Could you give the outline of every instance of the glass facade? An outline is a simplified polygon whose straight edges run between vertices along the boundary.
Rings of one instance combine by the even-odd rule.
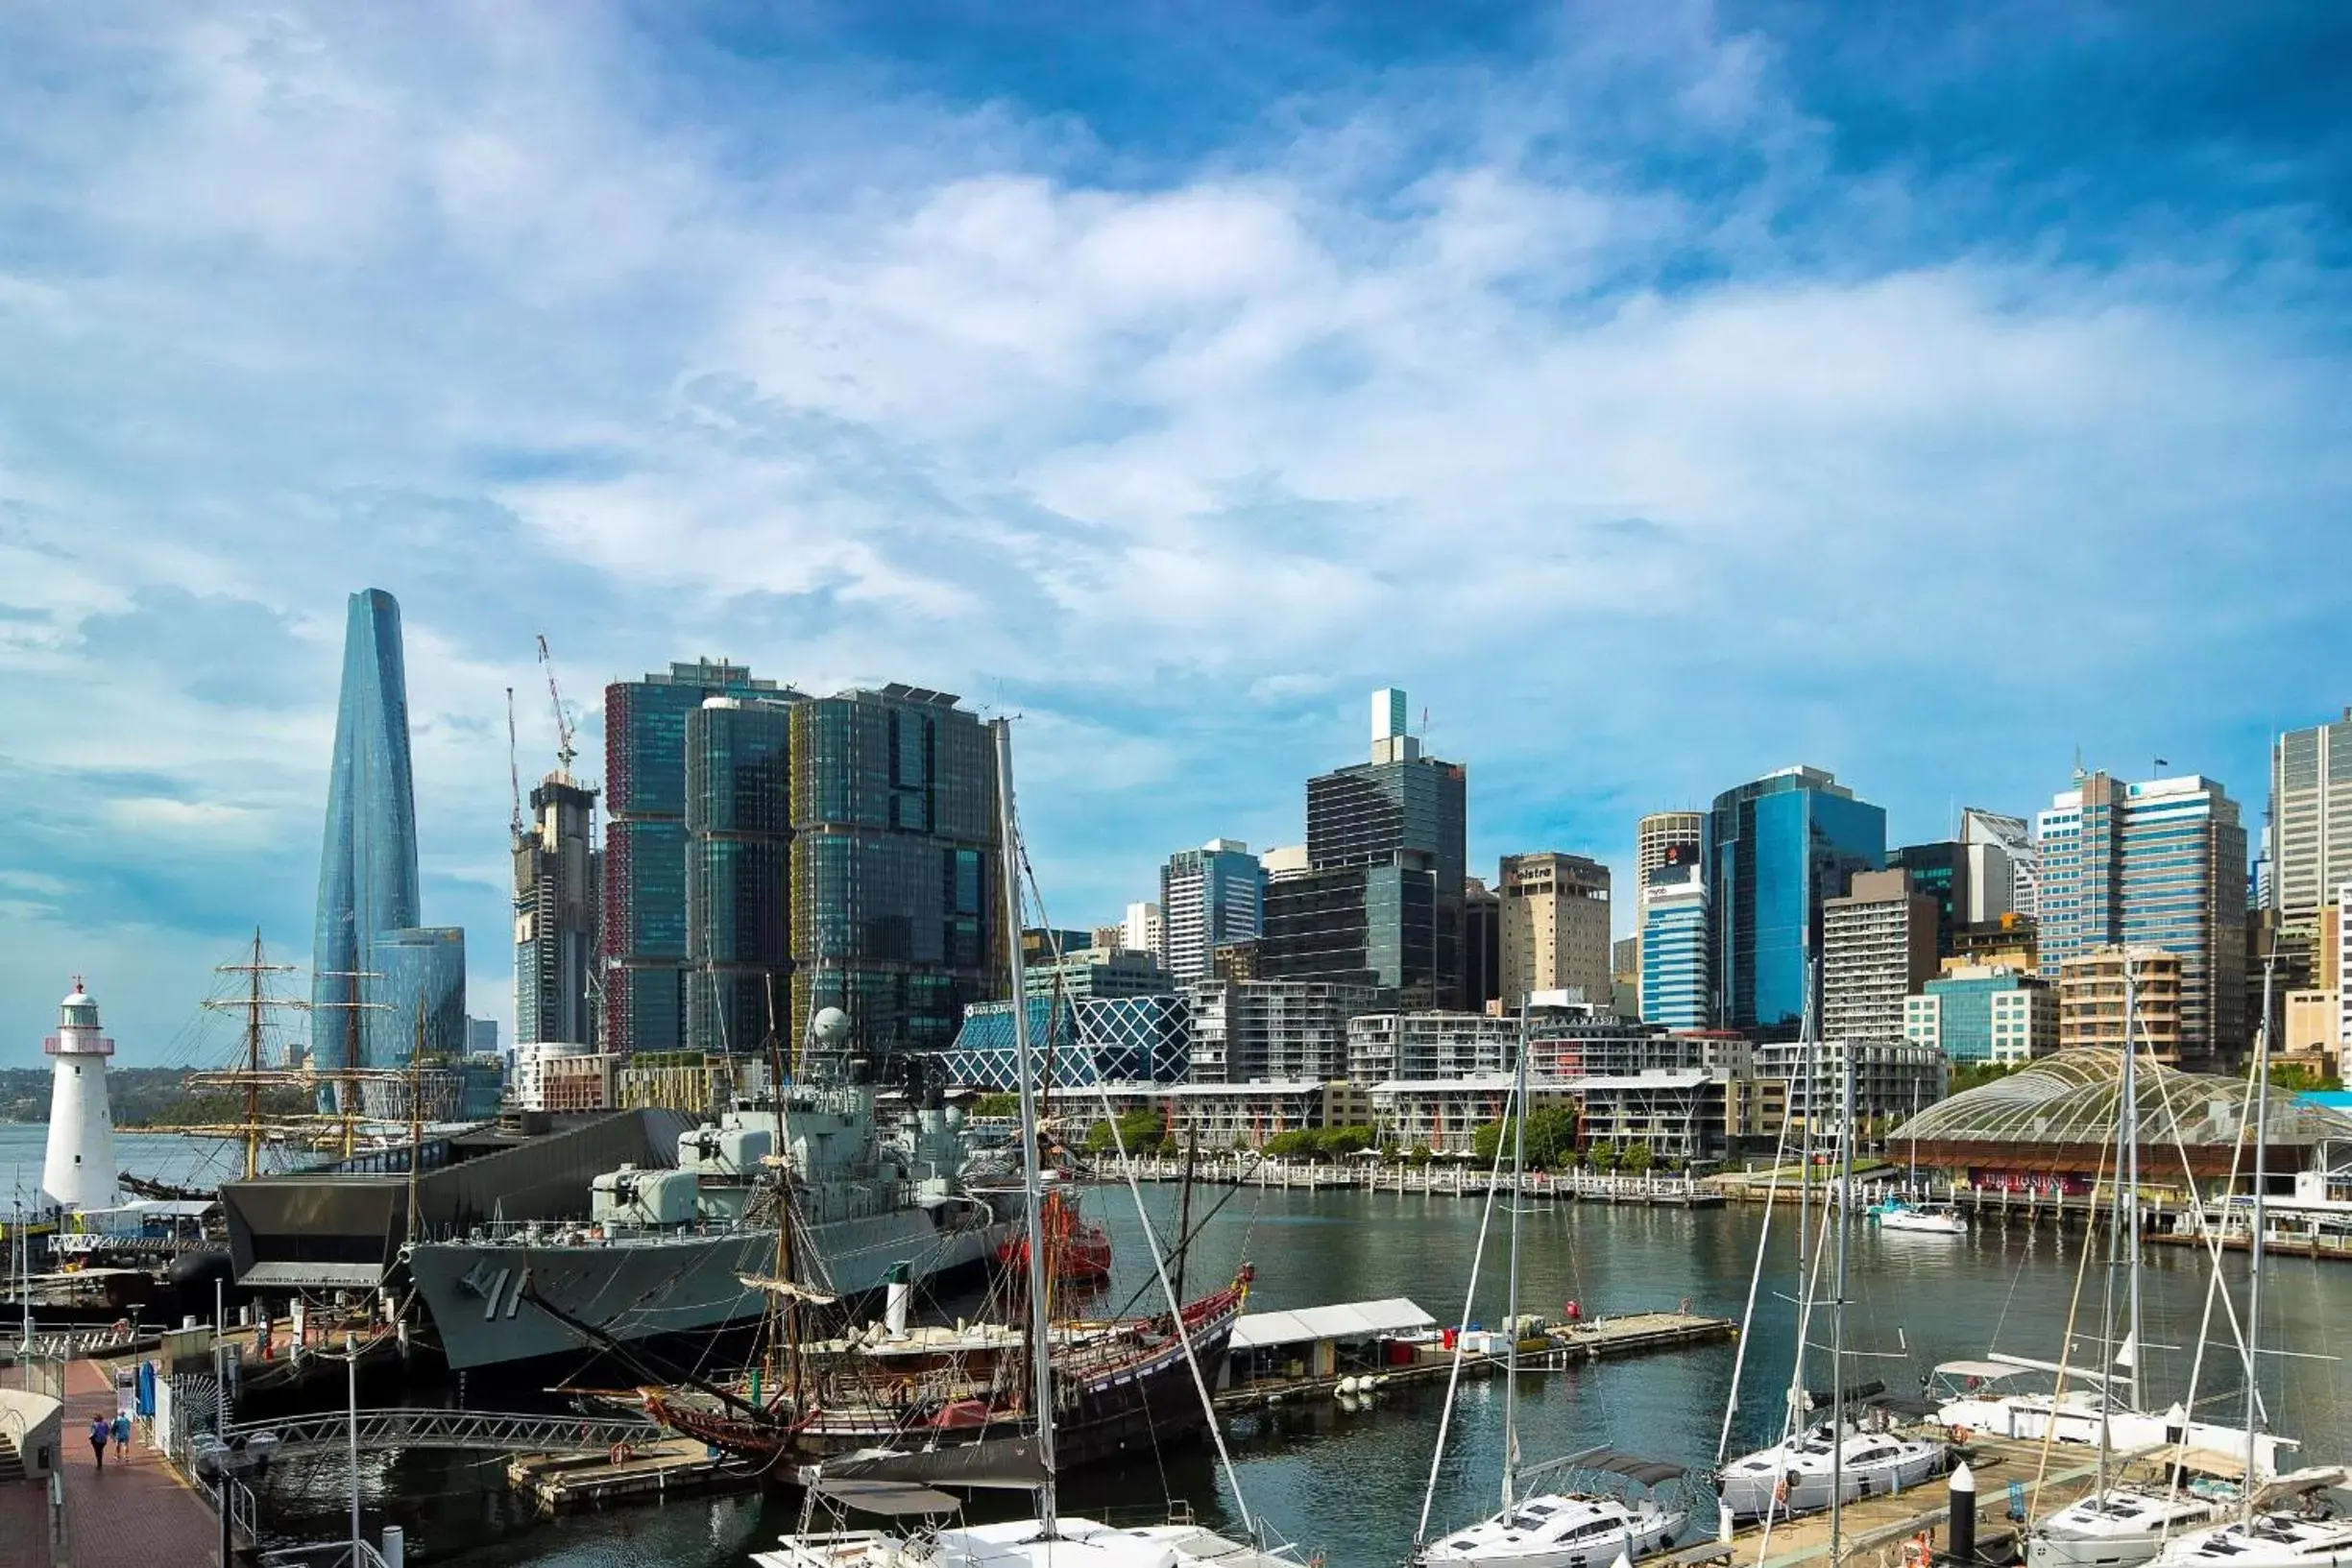
[[[685,1049],[688,947],[686,783],[687,720],[710,697],[779,696],[777,683],[753,678],[747,668],[722,662],[673,663],[668,672],[609,686],[604,692],[607,819],[599,939],[604,999],[602,1048],[622,1054]]]
[[[529,796],[533,815],[524,837],[516,844],[514,899],[516,1038],[520,1042],[594,1043],[596,1030],[590,981],[595,965],[595,927],[599,898],[599,870],[593,831],[596,793],[563,775],[549,775]]]
[[[986,727],[947,694],[893,686],[801,702],[791,710],[788,769],[792,844],[789,864],[792,1028],[797,1039],[813,1010],[834,1005],[847,1013],[861,1048],[874,1056],[945,1049],[961,1028],[965,1006],[1003,995],[1006,985],[998,867],[994,744]]]
[[[380,933],[375,941],[370,968],[376,977],[367,982],[368,1001],[376,1003],[361,1015],[365,1066],[380,1070],[404,1070],[420,1054],[419,1025],[423,1021],[422,1058],[445,1067],[460,1062],[470,1054],[470,1033],[466,1012],[466,944],[462,928],[411,928]],[[362,1102],[371,1116],[405,1115],[405,1088],[396,1083],[371,1081],[363,1085]]]
[[[361,977],[377,969],[376,951],[386,935],[415,927],[419,919],[419,869],[400,617],[397,601],[384,591],[369,590],[351,595],[320,873],[313,946],[313,1050],[321,1068],[386,1065],[370,1051],[376,1035],[365,1024],[375,1013],[354,1013],[352,1004],[389,1000],[381,982]],[[462,1037],[462,943],[461,938],[458,1029]],[[409,1053],[404,1034],[394,1065],[405,1062]]]
[[[1163,918],[1162,957],[1177,981],[1189,981],[1209,973],[1216,948],[1258,937],[1262,929],[1265,876],[1260,860],[1243,844],[1220,838],[1201,848],[1179,851],[1163,866],[1160,880]]]
[[[1709,814],[1707,853],[1713,875],[1709,926],[1716,1019],[1726,1027],[1793,1038],[1804,1023],[1811,991],[1810,961],[1820,953],[1824,902],[1844,895],[1855,871],[1881,869],[1884,858],[1884,812],[1855,798],[1826,771],[1792,767],[1718,795]]]
[[[1041,1053],[1041,1070],[1050,1083],[1065,1088],[1129,1082],[1182,1083],[1189,1069],[1189,1010],[1182,997],[1161,995],[1094,999],[1057,1006],[1048,998],[1031,998],[1028,1004],[1031,1049]],[[943,1052],[946,1081],[957,1086],[1005,1090],[1018,1088],[1017,1052],[1009,1001],[976,1004],[968,1009],[953,1044]]]
[[[1966,848],[1953,840],[1900,847],[1886,855],[1886,868],[1909,871],[1912,891],[1932,898],[1936,904],[1936,949],[1939,958],[1953,955],[1955,930],[1964,921],[1970,895]]]
[[[790,703],[714,697],[689,714],[685,732],[687,958],[686,1029],[689,1051],[710,1054],[756,1051],[772,1028],[782,1034],[788,1015],[789,929],[788,914],[789,845],[788,756]]]
[[[1710,1025],[1710,1000],[1708,982],[1708,898],[1697,861],[1676,858],[1648,873],[1640,936],[1640,1003],[1643,1022],[1675,1029],[1703,1029]]]
[[[1465,996],[1462,951],[1467,857],[1467,776],[1457,764],[1416,756],[1352,765],[1309,780],[1307,789],[1308,858],[1317,872],[1364,868],[1365,927],[1362,959],[1321,969],[1308,967],[1305,953],[1285,953],[1267,974],[1361,983],[1352,977],[1367,973],[1381,977],[1369,983],[1426,989],[1426,1005],[1462,1006]],[[1269,887],[1266,937],[1260,952],[1284,946],[1273,927],[1273,904],[1277,889]]]

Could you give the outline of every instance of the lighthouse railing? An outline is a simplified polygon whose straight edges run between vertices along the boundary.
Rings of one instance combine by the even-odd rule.
[[[49,1055],[98,1055],[110,1056],[115,1053],[115,1041],[110,1037],[78,1037],[69,1043],[62,1036],[47,1036],[43,1042],[43,1052]]]

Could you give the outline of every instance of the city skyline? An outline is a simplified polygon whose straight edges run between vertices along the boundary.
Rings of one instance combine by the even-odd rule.
[[[518,695],[525,787],[555,752],[533,634],[546,632],[594,778],[603,685],[708,654],[811,691],[909,681],[1016,714],[1024,819],[1056,926],[1112,921],[1186,845],[1303,841],[1300,783],[1358,755],[1364,691],[1400,685],[1430,753],[1468,769],[1468,870],[1490,880],[1503,854],[1582,853],[1610,865],[1629,935],[1636,822],[1805,762],[1888,811],[1887,847],[1954,836],[1963,806],[2031,818],[2086,768],[2217,779],[2259,834],[2274,733],[2329,723],[2352,698],[2330,574],[2280,570],[2345,537],[2344,109],[2324,100],[2324,39],[2255,19],[2052,24],[2027,60],[1953,67],[1957,39],[1884,16],[1834,39],[1792,9],[1516,10],[1356,27],[1273,9],[1200,38],[1121,20],[1114,50],[1028,16],[912,36],[811,16],[758,48],[724,47],[706,12],[461,12],[402,36],[361,15],[298,9],[272,26],[194,7],[151,32],[92,33],[39,12],[0,18],[0,230],[41,236],[0,253],[0,1065],[30,1066],[69,976],[87,974],[128,1065],[189,1060],[198,1000],[256,921],[279,957],[307,957],[347,594],[380,586],[403,608],[424,911],[471,934],[473,1010],[510,1025],[505,688]]]

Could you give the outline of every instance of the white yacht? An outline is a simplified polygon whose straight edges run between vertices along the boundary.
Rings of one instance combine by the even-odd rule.
[[[1125,1529],[1080,1517],[1062,1517],[1046,1528],[1036,1518],[905,1534],[881,1531],[839,1531],[785,1535],[775,1548],[751,1555],[757,1568],[1299,1568],[1296,1558],[1261,1551],[1184,1522]],[[866,1501],[892,1509],[928,1506],[903,1492],[895,1496],[878,1493]],[[956,1507],[944,1494],[930,1493],[941,1506]]]
[[[2352,1520],[2332,1512],[2317,1499],[2322,1491],[2344,1481],[2344,1471],[2329,1468],[2296,1472],[2263,1488],[2251,1512],[2229,1523],[2175,1536],[2150,1559],[2162,1568],[2352,1568]]]
[[[1822,1421],[1780,1444],[1733,1461],[1718,1476],[1718,1491],[1735,1518],[1783,1517],[1827,1508],[1831,1505],[1832,1464],[1840,1473],[1840,1502],[1889,1494],[1919,1484],[1939,1473],[1945,1457],[1940,1443],[1865,1431],[1852,1424]]]
[[[2190,1489],[2149,1484],[2122,1484],[2087,1495],[2039,1520],[2026,1542],[2027,1568],[2132,1568],[2152,1558],[2169,1540],[2213,1523],[2223,1503]]]
[[[1946,1236],[1966,1236],[1969,1228],[1966,1220],[1952,1206],[1941,1204],[1912,1205],[1902,1201],[1880,1206],[1872,1213],[1881,1231]]]
[[[1687,1513],[1647,1499],[1633,1501],[1587,1496],[1539,1495],[1519,1503],[1514,1509],[1456,1532],[1423,1550],[1423,1564],[1474,1565],[1509,1564],[1513,1568],[1607,1568],[1621,1557],[1630,1561],[1672,1545],[1686,1522]]]

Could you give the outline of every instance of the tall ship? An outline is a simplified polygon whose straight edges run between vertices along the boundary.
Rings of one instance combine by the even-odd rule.
[[[892,1137],[880,1130],[873,1084],[839,1048],[846,1029],[813,1029],[805,1078],[787,1089],[782,1105],[743,1106],[677,1135],[675,1166],[645,1168],[630,1162],[597,1175],[583,1195],[584,1218],[482,1221],[456,1238],[420,1237],[400,1255],[452,1369],[497,1367],[757,1325],[764,1317],[779,1246],[779,1180],[788,1183],[803,1274],[831,1296],[879,1299],[896,1266],[916,1285],[982,1268],[1015,1234],[1010,1197],[981,1186],[959,1109],[935,1103],[916,1110]]]

